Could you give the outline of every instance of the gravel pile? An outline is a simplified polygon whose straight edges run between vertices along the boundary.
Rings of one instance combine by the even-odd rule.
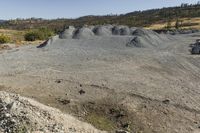
[[[62,34],[61,33],[59,37],[62,39],[71,39],[73,37],[75,30],[76,29],[72,26],[69,26],[67,30],[66,28]]]
[[[76,29],[76,30],[73,35],[73,39],[89,39],[93,37],[94,35],[94,34],[91,28],[83,27],[84,28],[80,28]]]
[[[110,29],[110,28],[102,26],[98,26],[94,28],[93,31],[95,34],[95,35],[100,36],[108,36],[112,35],[112,33]]]
[[[91,126],[91,125],[81,122],[78,120],[69,115],[64,114],[59,111],[59,110],[48,107],[28,98],[20,97],[19,95],[11,94],[4,92],[0,92],[0,132],[5,133],[34,132],[32,133],[37,132],[44,133],[58,133],[79,132],[83,133],[88,132],[86,133],[93,132],[101,132]]]
[[[170,35],[159,34],[151,30],[147,30],[145,29],[132,27],[130,28],[127,26],[116,26],[108,25],[105,25],[101,26],[88,26],[80,28],[77,28],[77,29],[71,26],[67,29],[60,35],[60,39],[67,39],[71,38],[76,39],[85,39],[85,40],[93,38],[96,36],[100,36],[106,38],[104,37],[110,38],[110,40],[111,42],[113,37],[117,37],[122,38],[122,37],[126,38],[131,37],[127,43],[123,44],[120,44],[128,47],[147,48],[154,47],[158,47],[161,45],[163,45],[163,41],[165,42],[170,40]]]

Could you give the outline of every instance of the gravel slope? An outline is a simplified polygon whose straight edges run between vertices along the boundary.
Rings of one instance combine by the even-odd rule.
[[[99,133],[103,132],[96,129],[90,125],[83,122],[81,122],[75,118],[69,115],[63,113],[57,109],[52,108],[41,104],[31,99],[25,98],[15,94],[12,94],[4,92],[0,92],[0,123],[0,131],[6,133],[10,133],[17,132],[15,133],[24,132],[30,132],[51,133],[66,133],[70,132],[85,133]]]
[[[137,132],[142,131],[146,133],[191,133],[199,131],[200,121],[200,84],[199,80],[200,76],[200,57],[197,55],[190,55],[189,49],[189,45],[194,42],[200,35],[200,33],[172,36],[166,35],[159,36],[159,42],[154,40],[156,34],[150,31],[136,30],[134,35],[113,35],[101,36],[93,35],[92,30],[88,29],[81,29],[81,33],[85,33],[89,30],[90,36],[84,35],[84,38],[74,39],[60,39],[56,37],[49,42],[45,47],[37,48],[34,46],[25,46],[20,48],[4,51],[0,55],[0,76],[1,90],[17,93],[33,98],[43,103],[60,109],[63,111],[85,120],[93,124],[100,129],[105,129],[109,131],[114,131],[118,129],[129,130]],[[108,127],[96,125],[95,120],[87,119],[94,114],[103,117],[115,126]],[[140,42],[144,47],[132,47],[126,46],[136,37],[146,38]],[[98,34],[100,35],[106,31],[101,31],[106,29],[101,29]],[[147,42],[152,40],[151,45]],[[67,34],[72,35],[72,33],[66,32]],[[124,112],[121,115],[120,111]]]

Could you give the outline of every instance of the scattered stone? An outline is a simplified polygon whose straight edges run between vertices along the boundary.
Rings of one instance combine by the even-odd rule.
[[[31,133],[29,132],[38,133],[63,133],[70,132],[85,133],[89,131],[96,133],[100,133],[101,132],[90,125],[86,123],[81,122],[75,118],[69,115],[61,113],[59,110],[48,107],[28,98],[20,97],[19,95],[11,94],[4,92],[0,92],[0,132],[5,133],[22,133],[20,132],[27,133]],[[67,100],[64,99],[59,101],[63,103],[63,104],[67,104],[71,101]]]
[[[64,99],[58,99],[58,101],[64,105],[66,105],[70,103],[70,100]]]
[[[121,126],[126,129],[129,128],[130,125],[128,124],[130,123],[126,123]]]
[[[82,83],[81,85],[80,83],[80,87],[83,87]]]
[[[81,89],[81,90],[79,91],[80,95],[87,93],[85,91]]]
[[[69,128],[69,131],[72,132],[76,132],[76,129],[74,128]]]
[[[56,80],[55,82],[59,84],[60,82],[61,84],[61,80]]]
[[[96,103],[94,102],[87,102],[90,104],[94,105]]]
[[[170,100],[168,99],[161,101],[165,104],[169,104],[170,102]]]

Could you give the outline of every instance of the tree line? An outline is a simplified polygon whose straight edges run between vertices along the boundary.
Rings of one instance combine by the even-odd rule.
[[[44,28],[44,27],[52,30],[56,32],[60,32],[64,28],[70,25],[73,25],[77,27],[85,25],[95,25],[112,24],[123,25],[127,25],[131,27],[140,27],[149,26],[152,24],[159,22],[165,22],[169,24],[168,26],[170,25],[170,21],[176,21],[176,28],[179,28],[181,24],[181,18],[189,18],[200,17],[200,2],[195,3],[197,4],[184,4],[184,3],[179,6],[173,7],[165,7],[161,9],[154,9],[142,11],[137,11],[125,14],[118,15],[108,14],[110,15],[98,16],[87,16],[81,17],[77,19],[68,19],[62,18],[50,20],[46,19],[38,18],[20,19],[10,20],[0,23],[0,28],[4,28],[20,30],[29,29]]]

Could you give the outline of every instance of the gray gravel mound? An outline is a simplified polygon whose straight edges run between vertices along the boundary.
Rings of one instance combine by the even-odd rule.
[[[95,27],[93,30],[94,34],[98,36],[108,36],[112,35],[111,29],[109,27],[101,26],[97,26],[99,27]]]
[[[100,26],[87,26],[80,28],[75,29],[74,27],[70,27],[63,32],[60,36],[61,39],[66,39],[70,38],[77,39],[90,39],[95,37],[96,36],[102,36],[108,38],[110,38],[110,42],[112,39],[112,37],[120,37],[121,40],[123,38],[121,37],[129,38],[131,37],[130,41],[124,44],[120,44],[120,45],[127,46],[145,48],[154,47],[158,47],[164,45],[163,42],[164,41],[169,41],[169,35],[159,34],[151,30],[147,30],[145,29],[132,27],[130,28],[127,26],[122,26],[124,25],[119,26],[107,25]]]
[[[130,31],[129,27],[125,26],[114,26],[112,29],[112,34],[115,35],[130,35]]]
[[[66,30],[62,33],[61,33],[59,37],[62,39],[68,39],[72,38],[74,33],[75,29],[73,26],[69,26],[68,29],[64,29]]]
[[[142,37],[136,37],[134,38],[129,42],[128,42],[126,46],[131,47],[136,47],[140,48],[144,47],[143,43],[144,45],[144,42],[141,42],[144,40],[140,38]]]
[[[135,27],[131,27],[130,30],[130,35],[134,35],[133,34],[137,28]]]
[[[126,46],[129,47],[146,48],[150,48],[155,46],[155,44],[151,43],[149,39],[145,37],[138,36],[134,38],[129,42],[128,42]]]
[[[77,29],[74,33],[73,38],[74,39],[89,39],[93,37],[94,35],[93,31],[89,28],[84,27],[82,28]]]
[[[129,27],[125,26],[121,28],[120,29],[120,35],[130,35],[130,31]]]
[[[115,35],[120,35],[120,27],[116,26],[115,25],[112,29],[112,34]]]
[[[168,36],[159,34],[151,30],[147,30],[138,28],[134,31],[133,31],[132,35],[136,37],[131,40],[127,45],[128,46],[134,47],[132,46],[139,47],[143,47],[147,48],[152,47],[162,47],[162,45],[166,45],[167,44],[163,43],[163,41],[165,42],[170,40],[170,38]]]
[[[147,36],[153,34],[153,35],[157,35],[157,33],[151,30],[141,29],[143,28],[137,28],[132,34],[132,35],[137,36]]]

